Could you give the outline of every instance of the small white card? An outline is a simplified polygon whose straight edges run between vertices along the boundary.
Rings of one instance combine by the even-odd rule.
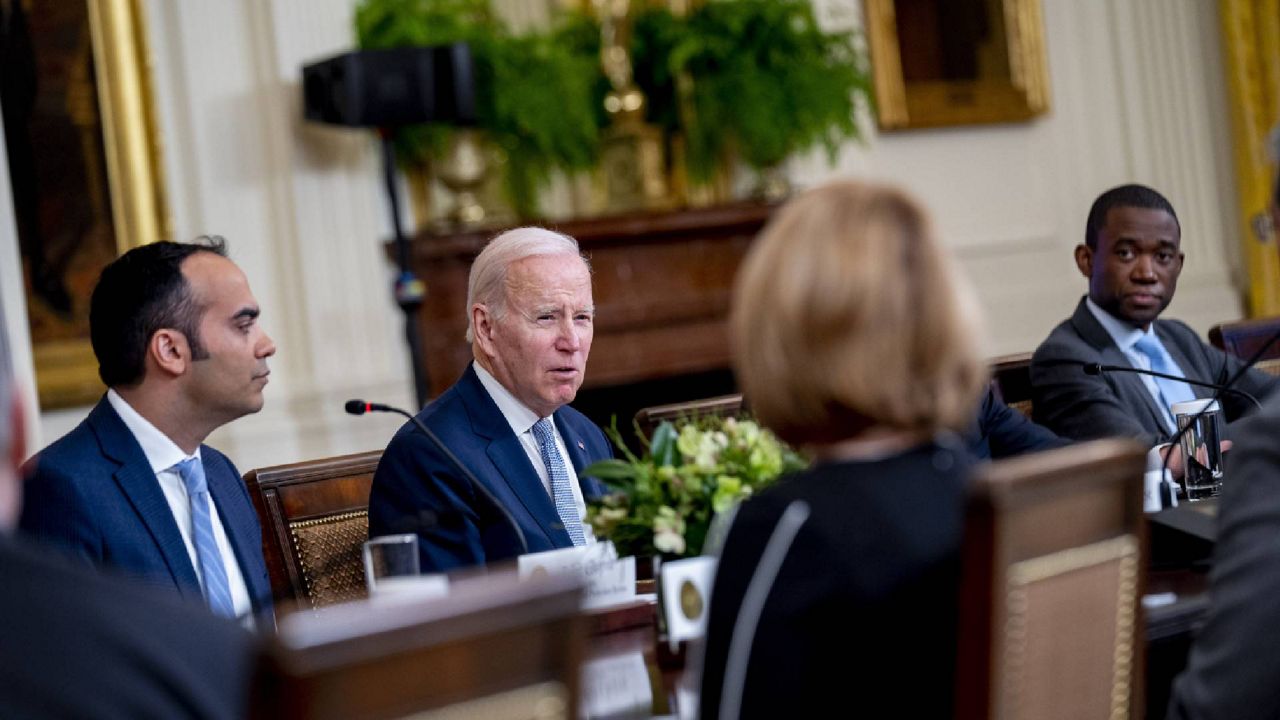
[[[583,546],[523,555],[518,558],[518,572],[521,579],[540,574],[546,574],[555,576],[568,575],[581,578],[585,585],[584,608],[593,609],[635,601],[635,557],[618,559],[616,550],[610,542],[600,542]]]
[[[673,646],[679,641],[700,638],[705,635],[710,596],[718,561],[715,557],[701,556],[661,563],[661,599],[668,637]]]
[[[652,707],[653,698],[649,675],[642,652],[637,651],[588,660],[582,667],[582,686],[579,711],[580,718],[590,718],[617,716],[648,715]]]

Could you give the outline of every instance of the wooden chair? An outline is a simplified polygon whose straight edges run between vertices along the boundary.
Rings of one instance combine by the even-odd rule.
[[[294,613],[280,620],[277,637],[271,639],[253,691],[253,717],[289,720],[428,718],[439,720],[476,717],[501,719],[576,718],[580,672],[586,647],[588,619],[580,610],[581,586],[575,581],[547,578],[519,583],[512,574],[494,574],[453,582],[446,597],[430,601],[362,600],[331,607],[322,613]]]
[[[1229,323],[1223,323],[1213,326],[1207,334],[1212,345],[1230,354],[1243,359],[1251,358],[1258,349],[1280,330],[1280,317],[1243,320]],[[1280,360],[1280,342],[1276,342],[1262,355],[1261,360]]]
[[[304,607],[317,608],[366,596],[361,547],[368,535],[368,499],[373,475],[382,451],[364,453],[251,470],[244,478],[258,513],[263,533],[263,550],[277,602],[292,600]]]
[[[1006,405],[1019,411],[1028,417],[1032,416],[1032,393],[1030,375],[1031,353],[1018,353],[995,358],[991,361],[992,373],[992,380],[999,395]]]
[[[1143,700],[1140,605],[1146,539],[1142,529],[1142,476],[1145,466],[1145,449],[1128,440],[1102,440],[989,464],[977,472],[966,518],[955,717],[1052,720],[1059,718],[1141,718]]]
[[[662,421],[675,421],[680,419],[712,415],[734,415],[746,410],[742,394],[736,394],[643,408],[636,413],[635,422],[649,436]]]

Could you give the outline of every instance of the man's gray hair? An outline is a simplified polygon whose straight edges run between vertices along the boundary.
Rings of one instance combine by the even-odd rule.
[[[502,318],[506,309],[506,281],[508,269],[513,263],[534,256],[574,255],[590,268],[589,262],[582,256],[577,241],[572,237],[540,227],[521,227],[501,233],[487,244],[472,264],[469,277],[466,307],[468,319],[466,339],[469,343],[474,341],[474,330],[472,326],[472,307],[477,303],[485,303],[496,318]]]

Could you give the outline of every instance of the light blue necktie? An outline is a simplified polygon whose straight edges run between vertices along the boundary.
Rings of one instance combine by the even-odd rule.
[[[570,485],[570,479],[563,459],[555,443],[553,426],[548,418],[542,418],[534,425],[532,430],[539,447],[539,453],[548,472],[551,488],[551,493],[558,514],[575,547],[585,545],[585,538]]]
[[[204,470],[201,461],[195,458],[190,458],[175,465],[187,489],[191,508],[193,543],[195,547],[207,602],[214,614],[233,619],[236,615],[226,573],[213,531],[210,513],[210,499]]]
[[[1153,371],[1181,376],[1182,374],[1153,333],[1140,338],[1134,347],[1149,359]],[[1176,427],[1172,427],[1173,417],[1171,408],[1174,404],[1195,399],[1195,395],[1190,385],[1182,382],[1155,377],[1155,382],[1164,402],[1163,406],[1166,411],[1166,420],[1171,426],[1172,430],[1176,431]]]

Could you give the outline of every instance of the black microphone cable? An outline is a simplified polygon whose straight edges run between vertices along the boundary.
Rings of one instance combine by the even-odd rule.
[[[474,475],[446,445],[440,438],[415,416],[402,409],[388,405],[368,402],[353,398],[345,403],[345,412],[355,415],[362,415],[369,412],[386,412],[399,414],[407,418],[440,451],[472,488],[484,496],[503,516],[517,538],[522,554],[526,554],[530,551],[523,531],[506,506],[498,500],[486,486],[477,479]]]

